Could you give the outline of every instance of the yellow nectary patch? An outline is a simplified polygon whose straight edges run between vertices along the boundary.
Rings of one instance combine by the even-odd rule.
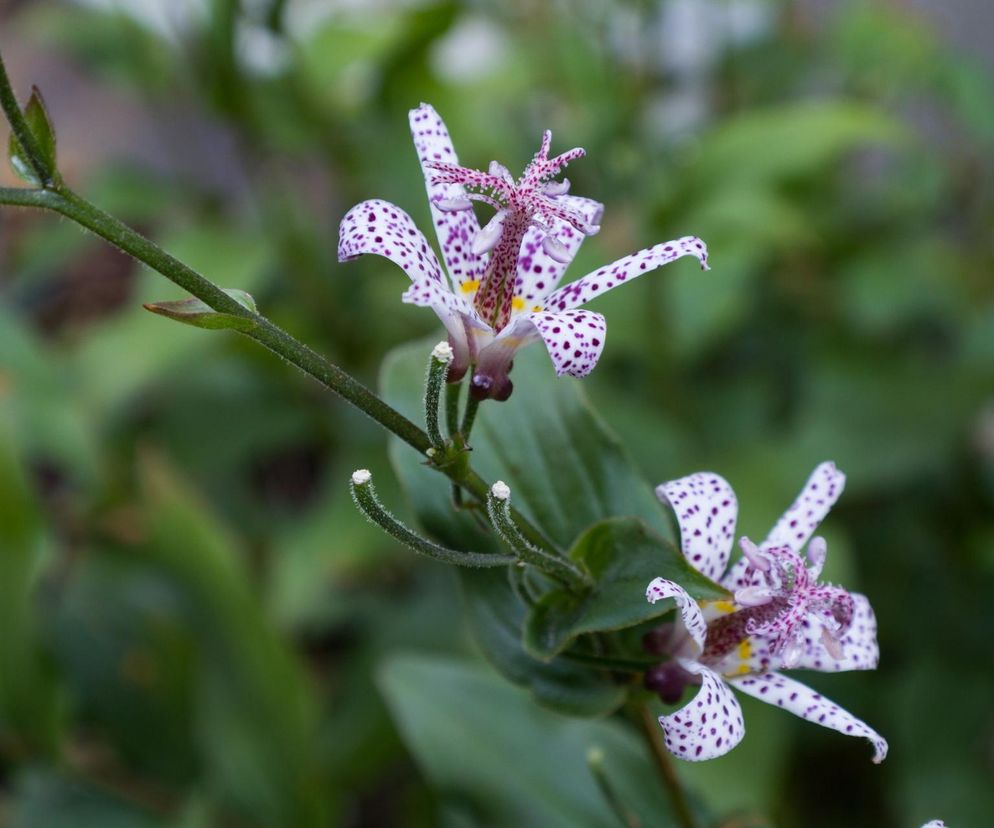
[[[480,283],[479,280],[468,280],[462,284],[460,288],[462,292],[467,294],[475,292],[479,287]]]
[[[512,305],[512,310],[519,311],[523,309],[525,305],[524,299],[518,296],[514,296],[511,303]]]

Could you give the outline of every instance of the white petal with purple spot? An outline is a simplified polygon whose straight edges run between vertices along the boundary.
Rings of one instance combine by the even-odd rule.
[[[671,581],[656,577],[648,586],[646,590],[646,600],[655,605],[657,601],[670,598],[674,599],[686,630],[696,645],[699,652],[703,650],[707,632],[707,626],[699,606],[681,586]]]
[[[876,669],[879,659],[879,648],[877,640],[877,623],[871,606],[866,596],[858,593],[852,593],[854,611],[852,623],[840,642],[842,657],[837,660],[829,653],[822,641],[820,628],[814,629],[817,625],[813,623],[806,631],[803,637],[803,647],[800,659],[793,665],[793,669],[809,669],[824,672],[837,672]]]
[[[431,183],[436,171],[426,166],[427,163],[459,163],[445,123],[431,105],[423,104],[409,113],[410,128],[425,180],[431,212],[443,258],[454,287],[458,289],[464,282],[481,279],[487,259],[472,252],[471,247],[481,228],[472,209],[448,210],[440,208],[439,202],[458,203],[466,197],[465,187],[456,183]]]
[[[581,306],[603,293],[637,277],[684,256],[695,256],[700,261],[702,268],[707,269],[707,249],[703,242],[695,236],[688,236],[664,243],[642,250],[603,267],[557,290],[548,297],[544,306],[551,310],[564,310]]]
[[[819,524],[824,519],[843,491],[845,483],[845,475],[831,462],[824,462],[817,467],[809,478],[798,497],[773,528],[761,546],[765,548],[776,546],[786,546],[799,554]]]
[[[672,508],[679,524],[682,550],[688,562],[705,576],[717,581],[726,569],[734,539],[737,516],[737,501],[733,490],[725,479],[714,473],[704,472],[694,474],[658,485],[655,491],[660,500]]]
[[[338,252],[339,261],[346,262],[366,253],[384,256],[400,266],[414,282],[431,281],[447,289],[437,257],[424,236],[407,213],[397,206],[382,200],[374,199],[359,203],[347,213],[340,224]]]
[[[549,255],[542,246],[546,231],[533,225],[525,233],[518,258],[517,273],[514,295],[522,301],[522,310],[530,311],[537,305],[541,306],[547,297],[558,285],[568,265],[572,261],[586,235],[567,222],[554,218],[550,223],[551,234],[563,247],[558,260]],[[603,205],[590,199],[566,195],[556,199],[569,209],[579,214],[590,224],[598,224],[603,211]]]
[[[514,318],[494,340],[493,346],[513,344],[515,349],[537,338],[541,338],[544,342],[554,365],[557,375],[586,376],[597,363],[603,349],[606,333],[606,322],[601,314],[584,310],[573,310],[559,313],[547,313],[543,312],[522,314]]]
[[[846,735],[865,737],[872,742],[874,749],[873,762],[880,763],[887,756],[888,743],[875,731],[862,721],[805,685],[777,673],[771,672],[728,679],[735,688],[762,701],[789,711],[806,720],[835,730]]]
[[[665,743],[670,752],[677,757],[691,761],[704,761],[724,755],[740,742],[745,732],[741,709],[729,687],[710,669],[690,659],[678,659],[679,664],[687,671],[701,676],[701,687],[693,700],[675,713],[658,717],[663,730]]]

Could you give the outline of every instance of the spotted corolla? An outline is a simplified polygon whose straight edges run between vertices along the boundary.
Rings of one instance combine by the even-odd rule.
[[[447,275],[424,235],[402,208],[377,198],[354,206],[341,221],[338,254],[342,262],[370,253],[385,256],[400,266],[412,280],[403,302],[432,308],[446,327],[454,355],[448,378],[457,382],[471,367],[471,390],[476,399],[507,399],[513,389],[508,374],[517,349],[540,338],[545,344],[558,375],[585,376],[595,367],[604,346],[607,325],[602,314],[578,308],[603,293],[683,256],[695,256],[707,270],[707,246],[693,235],[646,248],[560,287],[561,278],[585,237],[598,232],[604,205],[569,193],[569,180],[555,180],[567,164],[586,154],[579,147],[550,158],[551,132],[544,132],[540,149],[517,180],[495,160],[486,173],[460,166],[446,126],[432,106],[424,104],[410,112],[410,126],[426,183],[430,209]],[[481,228],[472,207],[474,200],[492,207],[496,214]]]
[[[679,711],[659,717],[668,749],[678,757],[694,761],[714,758],[729,752],[743,737],[745,730],[741,709],[730,687],[844,734],[868,738],[874,746],[874,762],[883,761],[888,743],[869,726],[807,686],[781,674],[780,669],[807,669],[826,672],[875,669],[879,660],[875,617],[866,596],[818,581],[826,558],[826,542],[811,535],[841,494],[846,478],[830,461],[817,466],[797,498],[759,546],[744,538],[739,542],[744,555],[729,568],[737,518],[737,501],[731,486],[716,473],[699,473],[659,485],[657,496],[673,509],[680,529],[683,555],[699,572],[723,585],[732,595],[732,600],[696,603],[679,584],[658,577],[649,584],[645,597],[651,602],[673,598],[681,620],[646,637],[649,651],[671,657],[646,674],[646,685],[671,704],[679,700],[686,685],[701,684],[696,696]]]

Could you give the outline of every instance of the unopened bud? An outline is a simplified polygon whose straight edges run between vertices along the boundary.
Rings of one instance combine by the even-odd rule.
[[[492,485],[491,490],[492,496],[498,500],[505,501],[510,497],[511,491],[508,485],[502,481],[498,480]]]
[[[358,469],[353,472],[351,480],[354,485],[360,486],[369,482],[372,476],[370,471],[367,469]]]
[[[454,351],[448,341],[443,340],[436,344],[431,352],[431,356],[436,360],[447,364],[451,362],[454,357]]]

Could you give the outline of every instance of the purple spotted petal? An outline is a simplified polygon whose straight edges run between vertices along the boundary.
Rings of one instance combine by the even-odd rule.
[[[814,470],[798,497],[769,533],[760,548],[767,549],[777,546],[786,546],[798,555],[818,525],[822,521],[841,494],[845,483],[845,475],[831,462],[824,462]],[[753,585],[758,582],[759,574],[750,569],[748,560],[744,557],[736,562],[721,582],[723,586],[732,591]]]
[[[588,375],[599,359],[603,348],[606,334],[606,323],[603,315],[582,309],[557,313],[533,313],[517,315],[498,335],[490,347],[518,347],[537,338],[544,340],[558,376],[567,375],[582,377]]]
[[[707,633],[707,626],[699,606],[680,585],[662,578],[655,578],[648,586],[646,590],[646,600],[655,605],[657,601],[670,598],[674,599],[685,629],[697,646],[697,652],[702,652]]]
[[[848,631],[841,639],[842,658],[836,659],[832,657],[822,641],[820,627],[817,631],[813,623],[803,637],[804,643],[801,658],[791,669],[810,669],[825,672],[837,672],[876,669],[879,659],[879,647],[877,641],[877,623],[872,609],[866,596],[858,593],[851,593],[854,610],[853,619]]]
[[[817,467],[809,478],[799,496],[770,532],[761,547],[786,546],[799,554],[818,525],[826,516],[843,491],[845,483],[845,475],[831,462],[824,462]]]
[[[489,328],[480,319],[469,301],[462,296],[455,294],[442,284],[430,279],[423,279],[413,283],[402,296],[402,302],[434,309],[450,333],[463,327],[463,321],[467,325],[489,332]]]
[[[687,236],[645,249],[617,261],[585,276],[557,290],[548,297],[545,307],[551,310],[564,310],[581,306],[601,294],[641,275],[684,256],[691,255],[699,259],[702,268],[707,269],[707,250],[704,242],[694,236]]]
[[[669,751],[677,757],[691,761],[703,761],[722,756],[736,746],[744,736],[745,730],[740,706],[728,686],[710,669],[690,659],[677,659],[684,669],[701,677],[701,688],[692,701],[675,713],[658,717],[663,730],[665,743]]]
[[[426,163],[458,163],[452,142],[445,124],[431,105],[423,104],[409,113],[410,128],[425,179],[432,217],[444,261],[454,287],[458,289],[465,282],[482,278],[487,258],[473,253],[470,247],[481,228],[472,209],[449,211],[438,208],[438,202],[461,200],[466,194],[464,187],[457,183],[431,183],[437,173],[434,169],[427,167]]]
[[[658,485],[655,491],[660,500],[673,508],[679,524],[682,550],[688,562],[706,577],[717,581],[723,574],[727,566],[733,544],[737,515],[737,501],[733,490],[726,480],[717,474],[707,472],[694,474]]]
[[[351,209],[342,220],[339,231],[338,259],[343,263],[364,254],[374,254],[386,257],[401,267],[413,282],[431,281],[447,289],[437,257],[425,238],[408,214],[400,208],[383,200],[374,199],[360,203]]]
[[[517,278],[514,295],[523,301],[522,309],[532,311],[536,305],[541,306],[546,298],[557,286],[569,264],[575,256],[580,247],[585,235],[571,224],[555,218],[551,223],[552,236],[562,245],[560,258],[565,261],[558,261],[546,253],[542,246],[546,232],[533,225],[526,231],[520,250],[517,267]],[[555,200],[583,217],[588,224],[598,225],[603,212],[603,205],[593,200],[564,194]]]
[[[888,748],[887,741],[866,724],[805,685],[774,672],[762,673],[727,680],[738,690],[775,706],[781,707],[807,720],[849,735],[866,737],[874,746],[874,762],[879,763],[886,757]]]

